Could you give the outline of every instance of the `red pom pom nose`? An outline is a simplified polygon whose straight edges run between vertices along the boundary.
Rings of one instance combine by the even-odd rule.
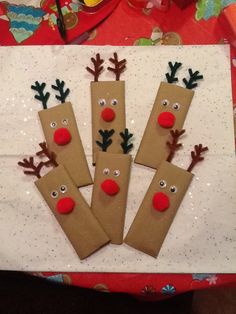
[[[158,211],[162,212],[168,209],[170,204],[169,201],[169,197],[165,194],[161,192],[159,192],[154,194],[152,202],[153,203],[153,207]]]
[[[58,200],[56,207],[58,212],[61,214],[68,214],[73,211],[73,210],[75,206],[75,202],[72,198],[68,197],[64,197],[66,198],[60,198],[62,199]]]
[[[120,190],[119,186],[116,182],[116,181],[109,179],[105,180],[104,180],[101,185],[101,189],[108,195],[112,196],[116,195],[119,191]]]
[[[110,122],[114,120],[115,118],[115,113],[113,109],[109,108],[106,108],[102,110],[101,115],[102,119],[106,122]]]
[[[175,118],[174,114],[173,114],[170,112],[162,112],[158,117],[158,123],[161,127],[165,128],[169,128],[173,127],[173,126],[175,122]]]
[[[66,128],[61,128],[57,129],[54,133],[54,142],[59,145],[64,145],[68,144],[71,140],[71,135],[68,129]]]

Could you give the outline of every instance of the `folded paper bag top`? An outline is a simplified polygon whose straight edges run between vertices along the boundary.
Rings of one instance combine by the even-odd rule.
[[[41,143],[40,146],[42,150],[36,154],[41,157],[44,155],[49,159],[46,161],[42,161],[35,163],[34,157],[27,158],[17,164],[24,168],[24,174],[36,176],[38,179],[35,184],[50,208],[56,219],[61,226],[64,232],[74,248],[80,259],[82,259],[90,255],[104,245],[109,242],[109,239],[95,217],[93,215],[88,205],[82,195],[73,182],[63,165],[57,166],[55,159],[55,154],[49,151],[45,143]],[[56,166],[56,167],[41,178],[41,170],[50,165]]]
[[[89,67],[86,67],[87,71],[93,75],[94,79],[90,86],[91,90],[92,120],[92,136],[93,158],[93,164],[96,164],[96,153],[101,150],[96,144],[98,137],[98,131],[101,129],[114,129],[113,143],[109,146],[108,151],[110,153],[123,153],[120,144],[121,143],[119,133],[124,130],[126,125],[125,112],[125,82],[120,80],[120,76],[126,67],[126,59],[118,60],[117,53],[114,53],[114,58],[110,58],[109,60],[113,65],[115,67],[107,67],[108,70],[115,74],[115,81],[97,81],[104,68],[103,66],[104,60],[100,58],[100,54],[96,54],[96,58],[91,58],[93,65],[93,69]]]
[[[192,89],[196,87],[197,85],[196,81],[203,78],[198,71],[194,72],[189,68],[189,73],[190,77],[188,80],[184,77],[183,81],[186,88],[172,84],[178,81],[176,74],[182,63],[175,62],[175,64],[169,63],[170,69],[170,73],[166,73],[167,82],[161,82],[145,131],[135,158],[135,162],[149,167],[157,169],[160,163],[168,157],[168,149],[166,146],[166,142],[169,136],[169,130],[173,128],[180,129],[183,127],[194,93]]]
[[[49,93],[44,94],[45,83],[40,84],[36,81],[31,87],[39,93],[39,95],[35,95],[35,98],[41,101],[44,109],[39,112],[39,116],[47,144],[51,151],[55,152],[58,164],[63,164],[75,183],[78,187],[87,185],[92,183],[92,179],[89,170],[81,140],[78,130],[76,121],[71,102],[64,102],[69,93],[69,89],[64,90],[64,81],[55,80],[57,85],[52,85],[53,88],[60,91],[60,96],[56,96],[62,103],[51,108],[47,108],[47,101],[49,97]]]
[[[170,163],[174,155],[174,152],[182,145],[177,143],[179,138],[184,132],[184,130],[180,131],[171,131],[173,142],[166,142],[170,152],[168,157],[168,161],[163,161],[156,172],[132,224],[124,241],[127,244],[145,253],[154,257],[157,257],[166,236],[178,209],[191,182],[193,175],[191,172],[196,163],[205,159],[200,155],[208,149],[207,147],[202,147],[201,144],[194,147],[195,151],[191,152],[192,161],[187,170],[181,168]]]

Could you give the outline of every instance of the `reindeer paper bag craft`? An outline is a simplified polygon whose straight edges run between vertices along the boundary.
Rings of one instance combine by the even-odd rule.
[[[55,152],[57,161],[59,164],[63,164],[77,187],[79,187],[92,184],[92,179],[89,170],[84,151],[78,130],[76,121],[71,102],[65,102],[69,93],[69,89],[64,90],[64,81],[56,80],[56,85],[52,85],[52,88],[59,92],[60,95],[56,95],[56,97],[62,104],[47,109],[47,102],[49,97],[49,93],[44,93],[44,91],[46,84],[37,82],[30,87],[39,94],[34,97],[41,101],[43,106],[43,110],[39,111],[39,116],[45,137],[48,146],[51,151]]]
[[[124,59],[119,61],[118,58],[117,53],[114,53],[114,58],[109,59],[115,68],[109,67],[107,69],[115,74],[115,81],[98,81],[99,76],[103,70],[103,66],[104,60],[100,58],[100,54],[96,54],[96,58],[91,58],[94,68],[87,67],[86,70],[94,76],[94,82],[91,82],[91,93],[92,115],[92,136],[93,158],[93,163],[95,166],[96,160],[96,153],[103,149],[97,145],[96,142],[99,138],[99,134],[98,132],[100,129],[108,131],[114,128],[113,142],[108,148],[108,153],[123,153],[120,144],[121,142],[119,134],[121,132],[125,129],[126,125],[125,112],[125,82],[120,80],[120,76],[126,67],[126,60]]]
[[[195,151],[191,152],[192,161],[187,170],[185,170],[170,163],[174,155],[174,151],[182,145],[177,143],[178,137],[182,135],[184,130],[180,132],[176,131],[171,131],[173,139],[173,143],[166,143],[170,150],[168,158],[169,161],[163,161],[156,172],[135,218],[126,237],[124,242],[134,248],[154,257],[157,257],[166,236],[178,209],[193,177],[192,170],[196,163],[203,160],[202,153],[208,149],[207,146],[203,148],[201,144],[195,146]]]
[[[167,82],[161,82],[149,119],[134,162],[140,164],[157,169],[160,163],[168,157],[168,150],[166,146],[166,142],[169,135],[169,130],[173,128],[178,129],[182,128],[192,100],[194,93],[192,89],[196,87],[197,85],[196,81],[204,77],[197,71],[193,73],[192,69],[189,69],[189,73],[190,77],[188,81],[185,77],[183,80],[186,88],[172,84],[178,81],[176,74],[182,63],[175,62],[174,66],[170,61],[169,64],[171,73],[166,73]]]
[[[123,241],[123,236],[125,216],[129,181],[131,164],[131,156],[126,154],[132,149],[133,145],[128,143],[132,136],[126,128],[124,132],[119,134],[123,140],[121,146],[124,154],[116,154],[104,152],[98,152],[96,158],[96,163],[95,176],[92,197],[91,210],[100,223],[113,244],[121,244]],[[110,139],[110,146],[113,140]]]
[[[50,153],[46,147],[46,143],[39,144],[43,150],[36,155],[44,154],[50,159],[46,162],[41,161],[40,163],[36,164],[33,157],[30,157],[29,160],[25,159],[21,162],[17,163],[23,168],[32,169],[24,171],[25,174],[35,175],[38,179],[35,184],[45,200],[69,240],[74,248],[80,259],[83,259],[90,255],[104,245],[109,242],[109,239],[95,217],[93,215],[87,203],[67,172],[63,165],[57,165],[54,153]],[[40,171],[44,166],[48,166],[50,163],[57,167],[41,177]]]

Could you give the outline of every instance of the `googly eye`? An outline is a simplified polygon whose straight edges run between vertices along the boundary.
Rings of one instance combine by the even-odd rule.
[[[159,185],[161,188],[165,188],[167,184],[165,180],[161,180],[159,181]]]
[[[57,198],[58,196],[58,192],[56,190],[51,192],[51,197],[53,198]]]
[[[103,173],[104,175],[108,175],[110,172],[109,168],[104,168]]]
[[[114,106],[116,106],[118,104],[118,100],[116,99],[112,99],[111,101],[111,105]]]
[[[65,185],[61,185],[60,188],[60,192],[62,193],[66,193],[67,191],[67,186]]]
[[[177,187],[173,185],[173,186],[170,187],[170,192],[173,193],[177,193]]]
[[[165,107],[169,105],[169,100],[165,99],[163,100],[162,100],[161,104],[163,104],[161,105]]]
[[[100,106],[105,106],[106,104],[106,100],[104,99],[100,99],[99,98],[98,103]]]
[[[53,121],[53,122],[50,123],[51,128],[56,128],[57,124],[57,123]]]
[[[64,125],[68,125],[68,119],[66,118],[65,117],[62,121],[63,126]]]
[[[115,177],[118,177],[120,174],[120,170],[116,169],[116,171],[115,169],[113,173]]]
[[[174,110],[179,110],[181,106],[180,104],[176,102],[176,103],[173,104],[172,107]]]

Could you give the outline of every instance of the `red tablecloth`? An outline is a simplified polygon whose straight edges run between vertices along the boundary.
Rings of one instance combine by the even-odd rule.
[[[221,26],[217,17],[212,17],[206,20],[200,17],[195,18],[196,10],[195,3],[182,11],[173,4],[168,12],[160,12],[155,9],[151,11],[132,8],[127,4],[127,0],[121,0],[117,8],[118,0],[112,0],[93,14],[84,12],[75,5],[70,6],[73,0],[68,0],[64,2],[63,15],[68,14],[68,40],[75,40],[77,36],[82,34],[95,25],[113,11],[113,12],[106,20],[90,33],[90,38],[83,44],[94,45],[148,45],[171,44],[223,44],[225,40]],[[58,282],[60,282],[97,289],[102,291],[125,292],[145,297],[147,299],[157,299],[191,290],[203,289],[203,288],[227,285],[227,286],[236,285],[236,274],[227,275],[217,274],[184,274],[180,275],[168,274],[126,274],[72,273],[63,274],[47,273],[36,274]],[[62,44],[63,42],[59,35],[55,22],[56,12],[51,0],[43,0],[40,5],[44,12],[44,16],[38,28],[27,38],[20,42],[23,36],[29,36],[25,34],[19,35],[9,31],[11,21],[7,13],[6,3],[0,2],[0,44],[5,45],[34,44]],[[236,49],[231,48],[232,72],[233,100],[236,104]]]

